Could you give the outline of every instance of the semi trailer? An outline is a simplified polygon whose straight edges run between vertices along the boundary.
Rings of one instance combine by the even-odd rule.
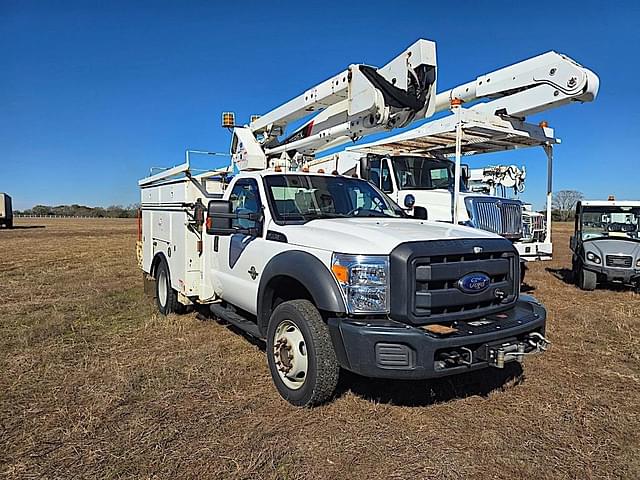
[[[0,193],[0,227],[13,228],[13,220],[12,199],[8,194],[4,193]]]
[[[141,197],[140,260],[147,289],[152,291],[161,314],[183,311],[189,304],[207,307],[213,315],[264,341],[272,379],[282,397],[296,406],[311,406],[327,401],[334,393],[341,368],[369,377],[411,379],[440,377],[492,367],[501,368],[506,364],[545,350],[550,343],[545,336],[546,310],[535,298],[520,293],[520,256],[511,241],[495,233],[454,222],[446,223],[429,220],[427,208],[415,205],[407,212],[367,177],[339,172],[310,172],[308,166],[315,153],[374,133],[389,131],[429,117],[442,108],[441,96],[436,94],[435,43],[421,39],[380,69],[358,63],[245,125],[236,125],[233,114],[223,113],[223,126],[232,129],[231,166],[195,175],[187,155],[185,163],[140,180]],[[576,78],[584,97],[577,97],[563,87],[554,96],[558,101],[587,100],[595,94],[594,75]],[[521,106],[528,102],[526,84],[512,91]],[[290,134],[286,127],[310,115],[314,116]],[[538,92],[554,86],[544,82],[533,89]]]

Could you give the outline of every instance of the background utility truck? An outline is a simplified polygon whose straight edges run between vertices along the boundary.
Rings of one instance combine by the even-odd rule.
[[[355,65],[247,125],[233,128],[232,161],[241,172],[229,181],[229,168],[193,176],[188,159],[184,164],[141,180],[142,218],[140,260],[148,285],[154,284],[158,308],[164,314],[176,311],[191,303],[208,305],[214,315],[263,340],[273,381],[281,395],[294,405],[315,405],[330,398],[336,387],[340,367],[370,377],[417,379],[444,376],[492,366],[500,368],[506,363],[545,349],[545,308],[533,298],[519,294],[519,256],[510,241],[483,230],[425,220],[424,209],[414,208],[412,218],[379,189],[367,181],[347,176],[296,172],[290,148],[307,149],[374,131],[388,130],[429,115],[433,105],[435,76],[435,44],[421,39],[382,69]],[[346,120],[338,126],[333,124],[283,144],[277,138],[288,123],[303,117],[318,106]]]
[[[549,52],[478,77],[473,81],[437,95],[434,108],[436,112],[451,108],[452,114],[414,129],[367,144],[350,147],[344,151],[308,162],[309,170],[356,174],[373,182],[399,204],[409,209],[415,205],[426,208],[430,219],[464,224],[496,233],[512,241],[524,260],[550,259],[552,255],[551,230],[552,169],[553,145],[560,142],[545,122],[538,124],[527,123],[524,117],[574,102],[587,102],[595,99],[600,82],[595,74],[567,57],[554,52]],[[524,213],[521,201],[466,190],[465,184],[469,177],[469,170],[461,165],[461,157],[523,148],[541,146],[547,157],[546,217]]]
[[[13,228],[13,217],[12,202],[11,198],[8,194],[4,193],[0,193],[0,227]]]
[[[633,285],[640,292],[640,201],[610,201],[582,201],[577,203],[575,219],[575,231],[570,241],[570,247],[573,252],[572,267],[573,277],[580,288],[584,290],[594,290],[598,283],[613,282]]]
[[[492,165],[481,168],[470,169],[466,185],[467,191],[505,198],[516,198],[525,191],[526,168],[513,165]],[[546,233],[551,226],[546,224],[545,215],[534,210],[532,203],[522,202],[522,236],[518,242],[525,243],[545,243]],[[525,247],[523,255],[529,254]],[[547,259],[548,257],[539,256],[540,259]]]

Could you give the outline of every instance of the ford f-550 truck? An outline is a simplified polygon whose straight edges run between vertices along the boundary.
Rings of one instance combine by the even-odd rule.
[[[418,379],[444,376],[491,366],[496,367],[545,349],[545,308],[533,298],[519,294],[519,256],[510,241],[482,230],[410,217],[370,182],[350,177],[266,170],[242,173],[226,185],[223,177],[205,175],[158,183],[150,180],[142,185],[142,267],[148,280],[153,280],[158,309],[164,314],[180,310],[188,303],[208,304],[213,314],[266,342],[266,353],[273,380],[280,394],[294,405],[315,405],[329,399],[335,390],[340,368],[371,377]]]

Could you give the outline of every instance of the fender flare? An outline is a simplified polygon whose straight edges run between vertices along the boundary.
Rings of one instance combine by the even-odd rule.
[[[268,316],[269,312],[264,305],[266,289],[272,279],[279,276],[290,277],[304,286],[310,293],[317,308],[334,313],[347,313],[342,294],[338,285],[330,271],[318,258],[304,251],[286,251],[275,256],[267,263],[261,276],[258,290],[257,315],[258,324],[261,330],[265,330],[269,320]]]
[[[161,262],[165,263],[170,273],[169,263],[166,256],[164,252],[158,250],[154,256],[152,260],[149,274],[155,279],[156,272],[158,267]]]

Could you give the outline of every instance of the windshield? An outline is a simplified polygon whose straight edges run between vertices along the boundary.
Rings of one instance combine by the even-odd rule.
[[[364,180],[340,176],[288,175],[270,175],[265,177],[265,184],[269,201],[276,221],[299,223],[321,218],[378,217],[401,217],[406,216],[400,208],[381,192]]]
[[[454,164],[448,161],[421,157],[399,156],[393,158],[393,163],[397,184],[399,189],[446,189],[453,187],[454,179]]]
[[[581,234],[583,240],[606,237],[638,239],[638,233],[640,221],[640,207],[611,207],[607,206],[597,207],[587,206],[582,208],[581,225]]]

